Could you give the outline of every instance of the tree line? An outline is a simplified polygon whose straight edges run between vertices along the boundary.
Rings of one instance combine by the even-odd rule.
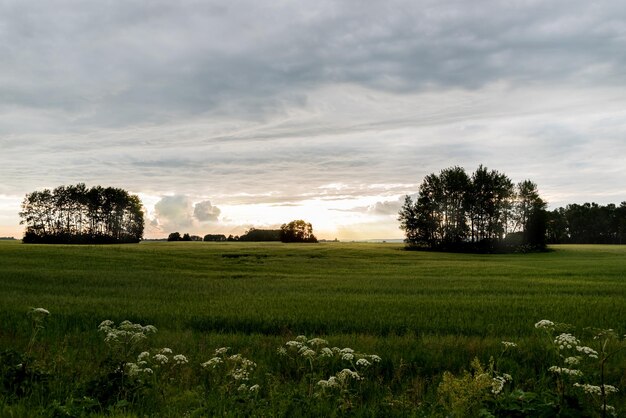
[[[167,241],[194,241],[217,242],[232,241],[255,242],[303,242],[314,243],[318,242],[314,234],[312,225],[302,220],[295,220],[291,222],[283,224],[280,229],[263,229],[251,228],[242,235],[238,236],[229,235],[228,237],[222,234],[206,234],[204,238],[186,233],[182,236],[179,232],[170,233]]]
[[[74,185],[60,186],[52,190],[46,189],[27,194],[22,203],[19,215],[22,219],[20,223],[26,225],[23,243],[131,243],[138,242],[142,239],[144,227],[144,214],[139,197],[119,188],[97,186],[89,188],[82,183]]]
[[[626,200],[618,206],[614,204],[600,205],[596,203],[570,204],[565,207],[560,207],[547,213],[547,243],[598,244],[626,244]]]
[[[404,230],[407,244],[413,248],[426,248],[450,251],[464,251],[487,252],[523,250],[540,250],[545,248],[546,216],[546,204],[539,195],[536,184],[528,179],[516,184],[504,174],[480,165],[470,176],[463,168],[456,166],[444,169],[440,173],[427,175],[421,184],[416,199],[406,196],[398,217],[400,228]]]

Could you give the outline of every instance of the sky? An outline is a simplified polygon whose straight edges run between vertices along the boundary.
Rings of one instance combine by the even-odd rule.
[[[18,213],[24,196],[32,191],[75,183],[120,187],[139,195],[146,208],[146,238],[166,237],[170,232],[241,234],[250,227],[271,228],[298,218],[311,222],[318,238],[349,240],[403,238],[396,219],[403,195],[416,193],[424,176],[458,164],[471,173],[480,164],[507,174],[514,182],[532,179],[551,208],[582,202],[619,203],[626,200],[626,9],[621,1],[450,1],[446,0],[326,1],[152,1],[0,0],[0,236],[22,236]]]

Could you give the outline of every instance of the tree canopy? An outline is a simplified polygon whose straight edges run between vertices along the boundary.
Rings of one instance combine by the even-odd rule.
[[[22,202],[20,215],[22,219],[20,223],[26,225],[23,242],[28,243],[128,243],[139,242],[143,236],[144,224],[144,215],[139,197],[119,188],[97,186],[88,188],[82,183],[75,185],[57,187],[53,190],[46,189],[27,194]]]
[[[618,206],[614,204],[600,205],[596,203],[572,204],[555,209],[547,214],[547,236],[548,242],[553,243],[598,244],[626,244],[626,200]]]
[[[313,233],[313,229],[311,223],[308,223],[303,220],[295,220],[281,226],[280,233],[280,241],[287,243],[295,242],[314,243],[318,243],[317,239]]]
[[[487,252],[510,249],[521,245],[538,249],[545,248],[545,202],[540,198],[536,184],[529,180],[522,181],[516,185],[504,174],[481,165],[470,177],[463,168],[457,166],[444,169],[438,174],[431,174],[425,177],[420,187],[415,201],[407,195],[399,214],[400,228],[405,231],[406,241],[411,247],[415,247],[459,251],[478,251]]]

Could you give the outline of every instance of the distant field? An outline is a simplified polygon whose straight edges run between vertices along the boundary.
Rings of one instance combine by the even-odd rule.
[[[548,253],[521,255],[477,255],[403,251],[402,244],[366,243],[326,243],[310,245],[271,243],[173,243],[160,242],[103,246],[23,245],[18,242],[0,241],[0,349],[26,345],[30,333],[25,313],[29,307],[43,307],[53,313],[41,337],[51,350],[83,362],[105,350],[95,329],[103,319],[128,320],[154,325],[160,330],[154,340],[187,353],[197,362],[207,358],[215,347],[228,344],[265,357],[286,340],[300,334],[324,337],[336,344],[353,345],[396,363],[404,361],[415,374],[434,374],[466,367],[473,356],[498,353],[500,340],[524,342],[530,347],[539,344],[533,324],[542,318],[571,324],[580,329],[589,326],[615,329],[623,335],[626,331],[626,246],[554,246]],[[433,391],[425,385],[421,392]]]

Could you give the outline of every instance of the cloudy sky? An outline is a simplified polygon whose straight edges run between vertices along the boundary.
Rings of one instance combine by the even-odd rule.
[[[0,5],[0,235],[22,236],[17,211],[26,192],[75,183],[121,187],[139,195],[147,209],[146,237],[160,237],[172,232],[239,234],[251,226],[270,227],[299,218],[312,222],[318,237],[333,239],[401,238],[396,216],[402,195],[415,193],[424,175],[457,164],[472,172],[479,164],[504,172],[515,181],[532,178],[551,207],[588,201],[614,204],[626,200],[626,9],[622,1],[422,1],[182,1],[59,1],[1,0]]]

